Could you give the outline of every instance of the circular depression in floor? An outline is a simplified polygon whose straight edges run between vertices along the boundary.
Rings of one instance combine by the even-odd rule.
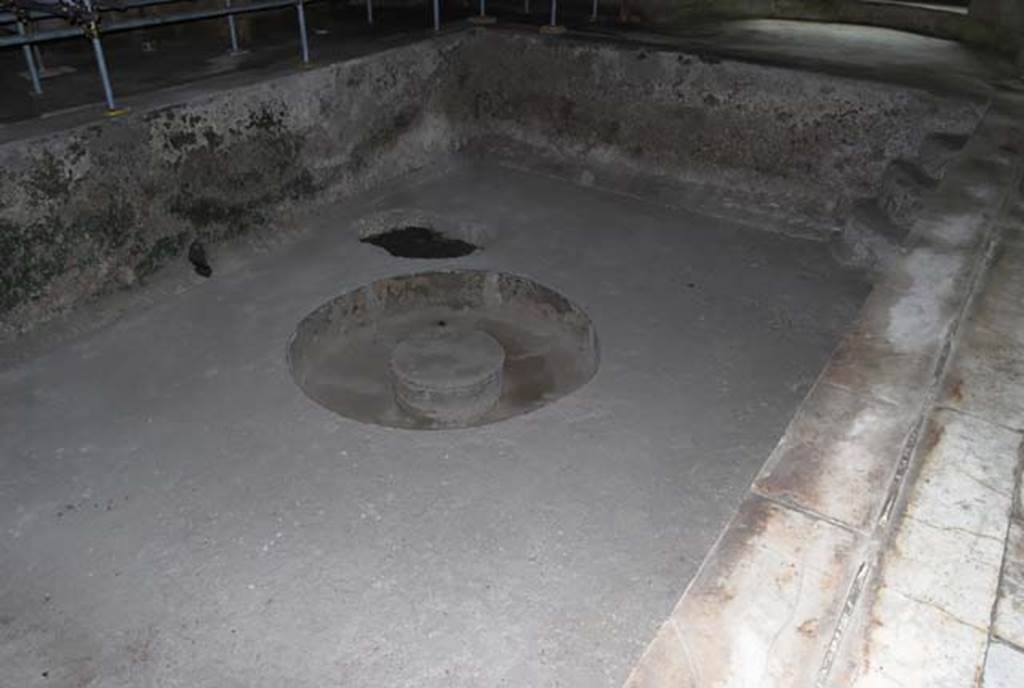
[[[599,360],[598,339],[591,320],[582,309],[557,292],[527,278],[506,273],[470,270],[428,272],[385,278],[338,296],[317,308],[300,322],[288,347],[289,363],[294,380],[311,399],[340,415],[364,422],[409,429],[435,429],[484,425],[539,408],[581,387],[595,375]]]

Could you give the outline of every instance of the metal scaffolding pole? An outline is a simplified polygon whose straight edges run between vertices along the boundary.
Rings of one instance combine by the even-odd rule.
[[[117,111],[116,105],[106,62],[105,56],[96,25],[92,24],[87,31],[92,44],[105,95],[108,111],[113,112]]]
[[[122,11],[154,5],[166,4],[180,0],[138,0],[111,8],[96,8],[91,0],[82,0],[86,12],[77,19],[84,22],[84,28],[72,27],[29,34],[23,21],[17,21],[18,35],[0,37],[0,47],[22,47],[34,92],[42,93],[39,69],[32,51],[34,45],[81,36],[82,32],[92,45],[108,108],[113,113],[117,108],[99,28],[100,11],[111,10]],[[228,17],[233,54],[239,52],[238,35],[234,15],[295,6],[299,25],[301,57],[303,64],[310,63],[308,32],[304,8],[305,0],[271,0],[232,7],[231,0],[225,0],[225,6],[221,9],[198,11],[172,15],[143,17],[119,22],[103,27],[103,33],[113,33],[222,17]],[[440,31],[441,25],[440,0],[433,0],[434,31]],[[65,13],[33,13],[43,17],[58,18],[75,21]],[[373,23],[372,0],[367,0],[367,22]],[[556,20],[556,0],[552,0],[552,26]],[[480,0],[481,16],[486,16],[486,0]],[[1,14],[0,22],[7,21],[11,14]],[[528,9],[529,0],[525,0]]]
[[[470,18],[470,22],[477,25],[495,24],[496,18],[492,16],[488,16],[486,12],[486,0],[479,0],[479,14]]]
[[[84,5],[89,16],[95,17],[84,27],[85,36],[91,41],[106,100],[108,112],[113,113],[117,110],[104,52],[99,34],[98,15],[94,13],[94,8],[91,0],[84,0]]]
[[[235,15],[233,14],[227,15],[229,29],[229,33],[231,45],[231,54],[236,55],[240,53]],[[231,0],[225,0],[225,7],[230,10],[231,7]]]
[[[296,4],[300,37],[301,57],[303,64],[309,64],[309,52],[306,22],[303,0],[299,0]]]
[[[258,2],[246,5],[239,5],[228,8],[198,11],[176,15],[156,16],[127,20],[103,26],[103,34],[108,34],[158,26],[162,26],[223,17],[233,14],[243,14],[296,6],[296,0],[272,0],[265,2]],[[27,36],[8,36],[0,37],[0,48],[47,42],[82,36],[82,28],[71,27],[38,33]]]
[[[25,60],[32,85],[33,94],[39,95],[43,92],[39,73],[34,55],[31,47],[27,44],[22,44],[22,49]],[[26,36],[28,33],[24,21],[19,19],[17,24],[19,36]]]
[[[549,24],[545,24],[540,27],[540,32],[546,34],[557,35],[565,32],[565,27],[557,24],[557,0],[551,0]]]
[[[182,2],[185,0],[133,0],[121,4],[98,7],[94,7],[93,11],[98,15],[109,12],[125,12],[157,5],[174,4]],[[25,18],[30,20],[57,19],[70,20],[70,16],[67,12],[59,11],[55,8],[48,11],[40,9],[22,10]],[[17,21],[17,13],[0,13],[0,24],[11,24]]]

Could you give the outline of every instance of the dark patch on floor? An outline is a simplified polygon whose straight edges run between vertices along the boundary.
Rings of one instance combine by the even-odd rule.
[[[475,252],[479,247],[463,240],[450,238],[430,228],[418,226],[405,226],[363,238],[361,242],[371,244],[382,248],[392,255],[398,257],[435,259],[461,257]]]

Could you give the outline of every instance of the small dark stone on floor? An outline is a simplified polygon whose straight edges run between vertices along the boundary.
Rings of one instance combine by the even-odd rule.
[[[190,244],[188,254],[188,259],[193,266],[196,273],[205,278],[209,278],[212,274],[212,269],[208,261],[204,246],[197,240]]]

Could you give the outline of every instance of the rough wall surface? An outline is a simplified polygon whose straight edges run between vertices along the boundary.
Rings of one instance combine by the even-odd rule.
[[[575,164],[583,176],[637,193],[690,194],[687,204],[712,194],[720,206],[794,233],[820,237],[837,231],[856,200],[886,197],[886,171],[895,164],[916,169],[933,165],[923,144],[937,135],[969,135],[983,112],[979,104],[899,87],[673,52],[558,40],[513,33],[495,33],[487,40],[464,43],[459,78],[473,102],[464,129],[475,131],[477,145],[530,158]],[[890,204],[901,222],[908,222],[905,203]]]
[[[14,332],[88,296],[121,284],[130,284],[181,252],[192,238],[214,240],[269,226],[288,206],[332,198],[380,184],[384,180],[423,165],[457,145],[443,115],[434,107],[433,96],[460,36],[418,44],[226,91],[179,105],[151,111],[134,111],[123,117],[30,140],[0,145],[0,336]]]
[[[102,291],[133,282],[182,252],[193,238],[215,240],[270,226],[292,208],[334,199],[374,186],[460,149],[502,155],[576,179],[749,220],[765,226],[820,239],[838,234],[852,208],[868,205],[852,235],[882,229],[898,239],[913,220],[917,197],[941,171],[949,146],[928,146],[928,141],[964,141],[980,117],[981,104],[903,88],[673,52],[544,38],[508,32],[485,31],[455,34],[161,108],[37,138],[0,144],[0,337],[9,336]]]
[[[1018,0],[972,0],[969,7],[970,15],[986,25],[994,27],[998,36],[1004,44],[1019,51],[1020,57],[1024,58],[1024,4]],[[1024,59],[1019,59],[1019,63],[1024,67]]]

